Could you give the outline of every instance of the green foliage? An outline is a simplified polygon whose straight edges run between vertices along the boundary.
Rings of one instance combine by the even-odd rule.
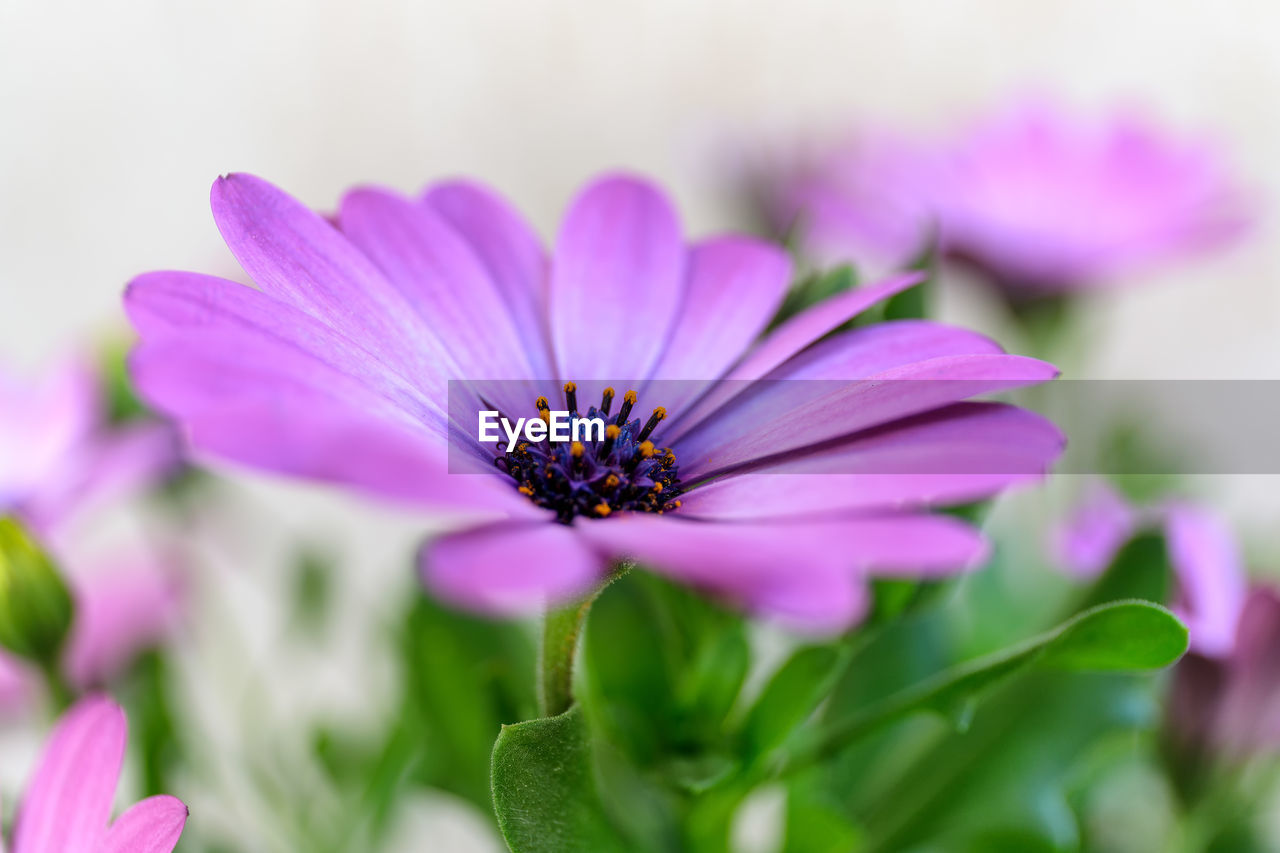
[[[857,272],[851,265],[845,265],[813,273],[795,282],[772,320],[771,328],[775,328],[811,306],[840,293],[855,288],[859,284]]]

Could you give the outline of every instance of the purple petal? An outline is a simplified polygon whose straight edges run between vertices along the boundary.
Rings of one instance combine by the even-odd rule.
[[[237,369],[292,373],[298,382],[352,396],[352,405],[365,408],[372,392],[421,421],[443,420],[446,387],[441,367],[406,375],[372,351],[297,308],[248,287],[214,277],[187,273],[161,272],[142,275],[131,282],[125,294],[125,307],[145,346],[166,345],[173,358],[194,359],[214,365],[241,365]],[[139,356],[135,356],[135,378],[144,396],[159,409],[183,418],[186,408],[204,408],[211,404],[209,385],[221,384],[224,395],[236,400],[240,392],[237,384],[218,379],[223,367],[211,367],[190,375],[166,365],[166,355],[155,368],[170,379],[163,386],[137,374]]]
[[[535,377],[535,369],[525,352],[538,352],[544,338],[522,339],[501,292],[465,239],[431,208],[387,191],[361,188],[345,195],[339,218],[343,232],[372,259],[417,313],[429,335],[420,335],[419,345],[431,348],[438,359],[451,366],[451,374],[460,379],[514,379]]]
[[[493,282],[498,288],[538,375],[549,377],[553,375],[550,342],[546,322],[548,298],[548,261],[541,242],[527,222],[499,195],[473,181],[455,180],[433,185],[423,199],[424,203],[446,219],[453,228],[468,241],[472,249],[485,265]]]
[[[1220,710],[1216,721],[1218,738],[1241,759],[1261,749],[1273,750],[1280,745],[1280,595],[1273,587],[1259,586],[1250,592],[1241,614],[1234,653],[1227,662],[1213,661],[1216,666],[1229,666],[1229,677],[1219,702]],[[1202,707],[1213,694],[1202,692],[1196,698]],[[1179,665],[1178,670],[1197,656],[1189,656]]]
[[[105,697],[95,696],[80,701],[63,715],[47,743],[16,819],[13,843],[15,853],[61,853],[98,850],[105,835],[124,754],[126,735],[125,716],[119,706]]]
[[[615,175],[594,182],[576,198],[564,220],[556,246],[550,283],[550,310],[552,338],[562,377],[573,380],[638,381],[647,376],[667,345],[684,292],[685,252],[677,217],[665,197],[646,180]]]
[[[668,441],[677,440],[727,403],[749,386],[746,380],[759,379],[843,324],[875,304],[922,281],[923,274],[909,273],[837,295],[809,308],[786,321],[757,344],[725,378],[724,382],[687,412],[678,414],[677,419],[669,428]]]
[[[706,425],[677,443],[683,476],[693,481],[732,467],[815,445],[936,409],[974,396],[1046,381],[1058,373],[1052,365],[1033,359],[1010,355],[982,354],[940,357],[896,367],[857,381],[782,381],[764,384],[738,398]]]
[[[94,375],[88,365],[80,358],[68,358],[56,364],[44,375],[30,379],[0,371],[0,514],[37,497],[46,482],[64,475],[67,460],[75,454],[97,425],[100,409],[100,399]]]
[[[189,813],[187,807],[179,800],[171,796],[161,795],[144,799],[127,810],[113,823],[100,853],[172,853],[182,833]]]
[[[64,658],[64,669],[71,683],[82,689],[102,685],[116,675],[141,651],[160,642],[176,624],[181,598],[181,590],[177,579],[169,568],[148,557],[138,557],[124,564],[110,567],[78,582],[76,592],[76,616]]]
[[[56,474],[50,475],[34,498],[24,504],[23,515],[37,528],[48,531],[71,522],[74,518],[157,485],[181,464],[181,448],[177,433],[171,425],[163,423],[143,423],[122,428],[98,436],[73,457],[76,463],[66,465]]]
[[[435,368],[420,340],[432,335],[431,328],[419,319],[409,302],[341,232],[300,202],[263,180],[247,174],[231,174],[215,182],[211,194],[212,213],[225,241],[250,277],[264,292],[313,316],[408,375]]]
[[[689,272],[685,298],[668,347],[652,374],[655,379],[718,379],[741,357],[764,329],[782,301],[791,281],[791,263],[785,252],[771,244],[745,237],[729,236],[706,241],[693,247],[689,257]]]
[[[732,366],[762,332],[778,308],[791,282],[791,262],[783,251],[762,241],[736,236],[713,239],[695,246],[690,253],[686,294],[669,345],[650,375],[656,380],[680,380],[661,383],[663,406],[678,413],[699,394],[706,384],[720,377]]]
[[[986,559],[988,549],[979,533],[956,519],[921,515],[874,516],[805,521],[724,523],[640,515],[580,524],[579,529],[614,559],[634,559],[646,567],[729,598],[750,609],[777,617],[799,627],[824,631],[846,627],[858,618],[865,602],[856,581],[866,574],[934,576],[972,568]]]
[[[283,390],[278,398],[244,398],[189,417],[186,426],[190,445],[198,451],[258,469],[353,487],[378,497],[436,509],[494,514],[539,515],[537,508],[493,472],[451,473],[443,447],[420,431],[406,429],[403,425],[362,415],[346,407],[321,398],[309,399]]]
[[[441,598],[464,607],[503,614],[534,612],[548,605],[572,599],[585,593],[604,576],[604,563],[571,528],[557,523],[506,522],[466,530],[436,538],[425,546],[420,556],[420,570],[426,585]]]
[[[1074,574],[1083,577],[1095,577],[1109,566],[1118,552],[1135,533],[1139,523],[1138,513],[1121,495],[1105,482],[1094,482],[1079,509],[1053,534],[1051,549],[1058,563]]]
[[[857,621],[865,610],[865,590],[853,571],[853,562],[839,556],[844,543],[833,549],[830,537],[813,536],[810,528],[783,529],[768,525],[722,524],[644,514],[637,514],[595,522],[581,522],[575,526],[613,560],[634,560],[649,569],[724,598],[748,610],[777,619],[799,630],[824,632],[841,630]]]
[[[1172,504],[1165,509],[1165,532],[1170,558],[1179,586],[1179,601],[1174,610],[1189,626],[1191,649],[1210,657],[1221,657],[1231,653],[1246,595],[1246,578],[1241,557],[1233,537],[1220,519],[1196,507],[1186,504]]]
[[[903,421],[811,454],[796,456],[750,473],[731,475],[696,487],[681,496],[681,514],[722,519],[743,519],[889,509],[969,502],[988,497],[1018,483],[1040,479],[1062,450],[1064,439],[1060,431],[1044,417],[1011,406],[989,403],[963,403],[917,418]]]

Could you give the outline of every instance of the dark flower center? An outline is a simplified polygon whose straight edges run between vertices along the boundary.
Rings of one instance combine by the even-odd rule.
[[[675,453],[669,448],[658,448],[648,438],[667,413],[659,406],[643,424],[639,418],[628,420],[637,399],[635,391],[627,391],[616,414],[611,414],[615,389],[605,388],[600,405],[590,407],[584,416],[578,413],[575,382],[564,385],[566,406],[572,417],[599,418],[606,423],[602,439],[596,436],[584,441],[523,441],[495,460],[498,467],[507,472],[534,504],[556,511],[557,520],[568,525],[577,516],[603,518],[620,511],[663,513],[680,507],[680,488]],[[550,407],[545,396],[534,401],[540,418],[550,420]]]

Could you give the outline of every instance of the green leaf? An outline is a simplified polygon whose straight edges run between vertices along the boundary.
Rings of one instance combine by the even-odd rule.
[[[1111,601],[1135,598],[1164,603],[1169,600],[1173,586],[1173,576],[1163,536],[1155,532],[1143,532],[1135,536],[1120,549],[1107,569],[1089,589],[1084,604],[1090,606]]]
[[[842,292],[852,289],[858,285],[858,276],[852,265],[844,265],[827,270],[820,271],[806,277],[795,283],[787,294],[777,313],[771,322],[771,328],[775,328],[813,305]]]
[[[1143,600],[1107,603],[1083,612],[1054,629],[1011,648],[955,666],[842,719],[832,722],[811,746],[794,759],[802,763],[828,756],[857,738],[889,722],[915,712],[932,711],[963,722],[978,694],[1014,673],[1030,666],[1073,672],[1130,672],[1157,669],[1173,664],[1187,648],[1187,627],[1165,608]]]
[[[535,714],[535,698],[530,673],[534,671],[535,655],[531,638],[521,626],[456,612],[424,596],[418,597],[405,623],[401,642],[406,692],[402,718],[389,736],[383,761],[417,764],[414,775],[419,782],[452,791],[487,809],[490,801],[488,759],[502,723],[532,718]],[[406,753],[404,743],[413,745]]]
[[[650,768],[673,757],[700,759],[699,752],[721,750],[725,719],[736,701],[749,665],[749,649],[742,617],[651,573],[634,571],[607,587],[591,607],[583,643],[583,674],[576,692],[594,726],[638,765]]]
[[[492,788],[494,808],[502,835],[514,853],[606,853],[627,850],[602,808],[593,777],[590,745],[581,709],[575,705],[561,715],[503,726],[492,753]]]
[[[928,317],[935,284],[938,253],[938,241],[936,233],[929,236],[913,261],[908,265],[907,269],[924,272],[927,276],[920,284],[894,295],[885,304],[883,310],[883,319],[887,321],[907,319],[919,319]]]
[[[799,649],[776,671],[749,712],[742,728],[742,746],[745,761],[749,761],[766,754],[781,745],[794,730],[811,715],[831,689],[841,657],[836,648],[826,645],[814,645]]]

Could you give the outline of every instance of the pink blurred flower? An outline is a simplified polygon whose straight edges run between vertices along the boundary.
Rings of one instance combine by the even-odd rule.
[[[1179,590],[1173,610],[1188,624],[1191,650],[1208,657],[1225,657],[1232,653],[1246,596],[1246,575],[1237,544],[1223,522],[1207,510],[1185,502],[1171,502],[1148,508],[1135,508],[1108,484],[1096,482],[1076,512],[1054,532],[1052,549],[1059,564],[1076,575],[1092,579],[1108,567],[1118,552],[1134,535],[1146,528],[1162,529],[1170,563]]]
[[[334,225],[270,184],[249,175],[230,175],[214,183],[211,206],[224,238],[259,289],[195,273],[156,272],[131,282],[125,304],[142,341],[130,360],[133,377],[149,401],[181,422],[196,450],[252,467],[337,483],[424,507],[471,514],[474,526],[436,539],[423,550],[423,578],[436,593],[463,606],[498,611],[522,610],[582,594],[602,579],[614,561],[627,558],[748,607],[809,628],[842,628],[860,615],[866,573],[939,575],[974,566],[987,554],[980,534],[956,519],[927,512],[930,505],[975,500],[1042,475],[1062,448],[1062,437],[1048,421],[1011,406],[961,402],[976,394],[1048,380],[1057,370],[1043,362],[1006,354],[986,337],[928,322],[891,323],[825,337],[855,315],[917,281],[908,275],[838,295],[765,332],[790,283],[790,261],[781,249],[749,238],[727,235],[688,245],[667,197],[645,180],[613,175],[590,184],[571,205],[551,256],[521,216],[491,191],[465,181],[436,185],[418,200],[371,188],[348,193]],[[477,395],[495,390],[476,381],[507,379],[504,412],[534,415],[537,395],[610,417],[612,433],[589,447],[528,445],[507,453],[476,440],[476,409],[450,416],[446,382],[452,378]],[[659,397],[651,415],[612,381]]]
[[[126,717],[119,706],[103,696],[84,698],[63,715],[49,739],[16,815],[11,847],[12,853],[171,853],[182,834],[188,814],[186,806],[173,796],[154,796],[135,804],[113,822],[109,822],[126,744]]]
[[[76,606],[76,616],[64,655],[64,674],[78,690],[102,685],[141,650],[159,641],[172,626],[178,605],[179,588],[170,563],[146,547],[133,547],[128,553],[102,554],[81,546],[79,532],[112,507],[158,484],[176,470],[182,461],[176,434],[170,425],[152,421],[113,426],[107,422],[102,383],[86,362],[72,357],[54,365],[46,374],[30,380],[0,370],[0,515],[14,515],[39,537],[64,569]],[[36,679],[12,656],[0,653],[0,707],[14,708],[33,690]]]
[[[779,224],[797,222],[805,247],[819,258],[895,265],[920,248],[935,225],[945,253],[975,265],[1014,299],[1113,285],[1149,268],[1219,247],[1240,235],[1248,223],[1252,206],[1230,177],[1220,150],[1204,141],[1178,138],[1136,114],[1118,111],[1101,119],[1081,118],[1048,99],[1026,99],[951,136],[929,142],[871,134],[825,152],[794,170],[774,176],[766,190],[772,219]]]

